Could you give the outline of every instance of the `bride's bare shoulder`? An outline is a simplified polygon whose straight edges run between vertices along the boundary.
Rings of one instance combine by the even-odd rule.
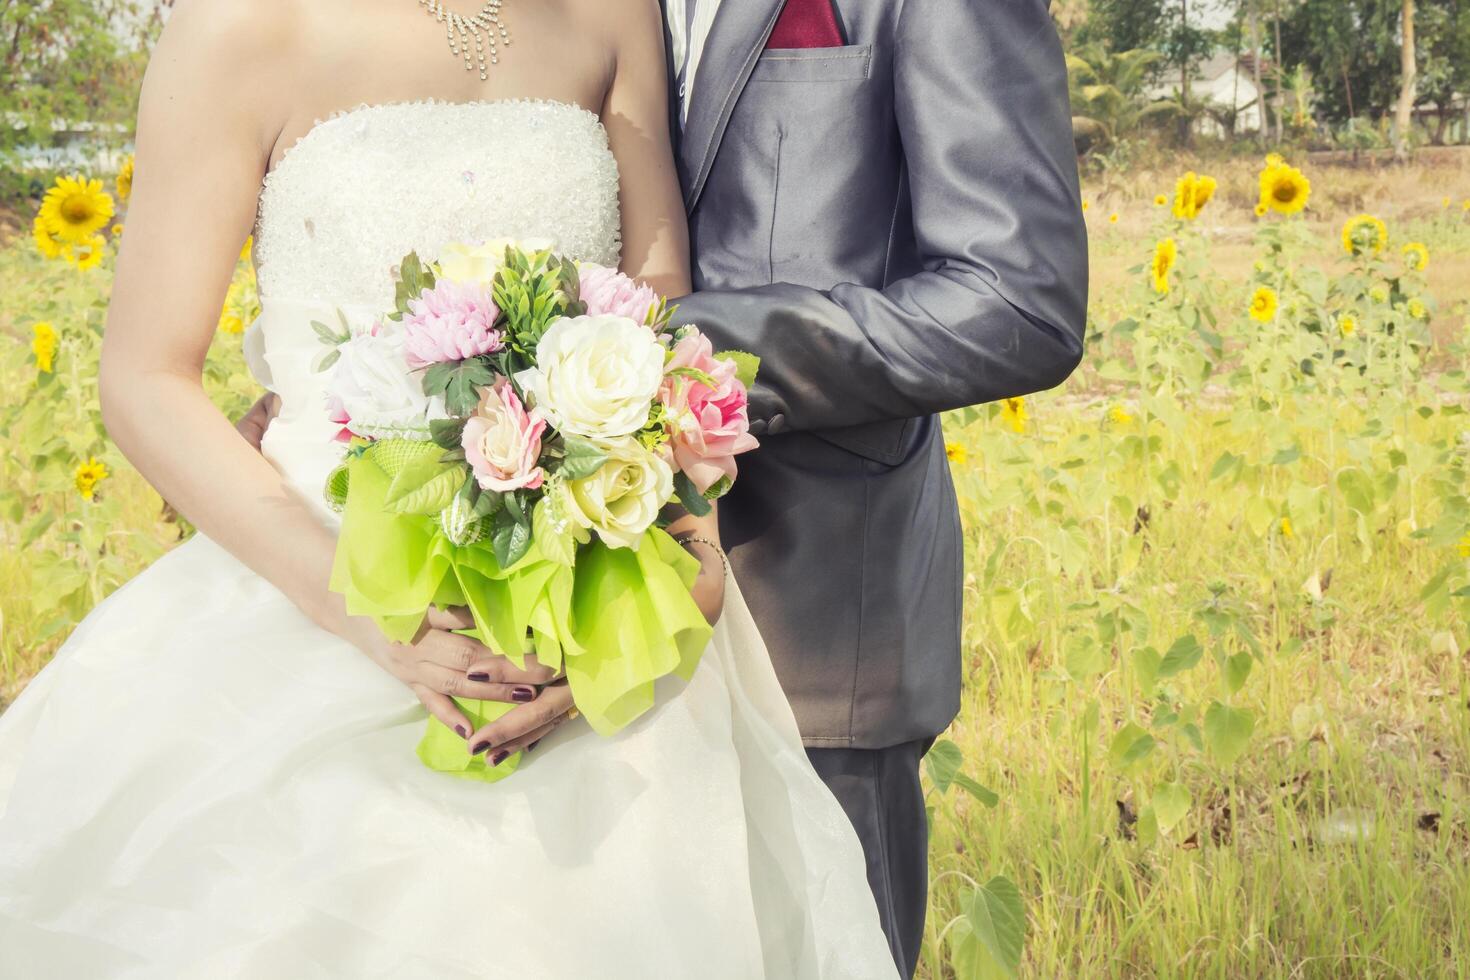
[[[217,53],[233,52],[237,55],[252,55],[272,51],[288,53],[312,14],[311,7],[300,0],[175,0],[159,44],[180,43],[207,46]]]

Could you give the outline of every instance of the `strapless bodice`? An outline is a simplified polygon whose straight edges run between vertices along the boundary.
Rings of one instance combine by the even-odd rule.
[[[303,496],[319,505],[322,479],[341,456],[325,406],[325,374],[316,369],[324,350],[312,322],[366,329],[394,305],[392,270],[410,250],[430,260],[446,245],[504,239],[548,242],[570,258],[618,267],[621,247],[618,172],[605,129],[595,114],[571,103],[520,99],[461,103],[431,101],[362,105],[320,121],[288,150],[264,181],[254,243],[262,312],[245,337],[247,360],[256,379],[282,397],[281,413],[268,430],[264,452]]]

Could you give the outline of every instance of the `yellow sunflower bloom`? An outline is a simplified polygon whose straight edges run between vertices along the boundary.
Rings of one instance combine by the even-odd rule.
[[[1340,333],[1344,336],[1348,336],[1354,333],[1357,328],[1356,318],[1350,314],[1342,314],[1338,319],[1338,326]]]
[[[78,176],[58,178],[54,186],[47,191],[39,212],[39,216],[53,237],[69,244],[86,245],[96,233],[108,225],[115,213],[114,199],[102,189],[102,182],[96,179],[86,180]]]
[[[1133,416],[1127,411],[1125,407],[1119,404],[1115,404],[1108,409],[1107,420],[1114,425],[1125,425],[1129,423],[1133,420]]]
[[[1276,152],[1271,152],[1266,155],[1265,159],[1265,163],[1267,167],[1284,165],[1285,161],[1282,155]]]
[[[239,261],[250,261],[252,257],[253,241],[253,235],[246,238],[239,255]]]
[[[1117,224],[1120,219],[1120,215],[1116,212],[1114,212],[1109,215],[1109,223],[1113,224]]]
[[[1198,175],[1190,170],[1177,182],[1172,215],[1183,220],[1194,220],[1213,197],[1217,188],[1217,181],[1213,177]]]
[[[1457,542],[1457,550],[1460,557],[1465,558],[1470,558],[1470,532],[1468,532]]]
[[[106,241],[101,235],[95,235],[84,245],[72,245],[68,247],[66,254],[66,261],[82,271],[87,271],[96,267],[101,263],[106,246]]]
[[[1169,202],[1168,196],[1164,194],[1158,194],[1154,199],[1154,204],[1157,206],[1166,206]]]
[[[1260,205],[1283,214],[1293,214],[1304,210],[1310,196],[1311,186],[1309,179],[1298,169],[1287,164],[1282,158],[1273,154],[1274,160],[1268,156],[1267,165],[1259,174]]]
[[[1261,286],[1256,289],[1252,297],[1249,308],[1249,314],[1252,319],[1262,323],[1272,322],[1276,317],[1279,305],[1279,297],[1275,290],[1265,286]]]
[[[134,173],[134,156],[130,154],[123,161],[116,179],[116,187],[119,200],[125,203],[129,200],[132,192]]]
[[[1412,242],[1405,245],[1402,250],[1409,268],[1413,271],[1419,272],[1425,270],[1429,262],[1429,250],[1425,244],[1417,242]]]
[[[52,373],[54,369],[54,361],[59,345],[59,334],[50,322],[43,321],[33,324],[32,331],[31,350],[36,360],[38,370],[43,373]]]
[[[1254,214],[1258,217],[1265,217],[1269,211],[1268,205],[1264,202],[1258,202],[1254,207]]]
[[[1348,220],[1344,225],[1342,231],[1342,242],[1345,250],[1349,255],[1358,256],[1368,252],[1381,253],[1388,245],[1388,231],[1385,223],[1374,215],[1360,214]]]
[[[1470,212],[1470,199],[1467,199],[1462,202],[1462,210],[1465,211]]]
[[[1427,309],[1424,303],[1418,298],[1411,298],[1408,302],[1407,309],[1410,316],[1416,319],[1426,319],[1428,315]]]
[[[253,275],[246,273],[236,277],[229,287],[221,312],[218,328],[221,332],[228,334],[242,334],[247,324],[259,314],[259,297]]]
[[[1082,210],[1085,214],[1090,208],[1090,201],[1085,199],[1082,202]]]
[[[1175,240],[1171,237],[1159,241],[1156,246],[1150,269],[1153,289],[1158,294],[1167,294],[1170,290],[1169,276],[1177,260],[1178,248]]]
[[[1284,516],[1280,519],[1279,526],[1282,537],[1286,539],[1291,539],[1295,537],[1293,527],[1289,517]]]
[[[1385,286],[1378,284],[1370,288],[1369,293],[1370,298],[1381,304],[1389,302],[1389,291]]]
[[[1028,418],[1024,397],[1005,398],[1002,405],[1002,419],[1016,432],[1023,432]]]
[[[965,446],[956,442],[946,442],[945,448],[947,459],[952,463],[963,465],[967,460],[967,451]]]
[[[1447,196],[1442,199],[1442,207],[1446,209],[1450,207],[1452,202],[1450,197]]]
[[[110,232],[115,239],[121,237],[124,231],[124,224],[120,223],[116,223],[111,227]]]
[[[51,259],[61,258],[66,249],[66,245],[54,236],[38,213],[33,222],[33,237],[38,249],[44,258]]]
[[[105,464],[92,457],[85,462],[78,464],[74,474],[74,483],[79,494],[88,501],[94,500],[96,486],[111,475]]]

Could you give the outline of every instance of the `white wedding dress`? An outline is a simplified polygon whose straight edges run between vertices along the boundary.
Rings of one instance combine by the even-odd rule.
[[[509,779],[490,785],[429,771],[414,756],[426,714],[410,692],[351,646],[318,628],[280,593],[206,537],[196,535],[101,603],[0,720],[0,977],[10,980],[129,978],[558,978],[754,978],[856,980],[895,977],[854,829],[806,759],[791,712],[736,582],[728,581],[725,613],[692,681],[662,680],[656,707],[615,737],[598,737],[580,719],[555,730]],[[265,183],[256,233],[264,313],[250,334],[256,372],[284,399],[263,450],[298,492],[321,509],[320,482],[336,458],[312,361],[323,349],[308,325],[312,309],[364,315],[391,308],[389,267],[411,248],[429,256],[449,241],[542,237],[578,258],[616,266],[620,247],[616,166],[598,118],[569,103],[522,100],[458,104],[429,102],[360,106],[318,124],[292,148]]]

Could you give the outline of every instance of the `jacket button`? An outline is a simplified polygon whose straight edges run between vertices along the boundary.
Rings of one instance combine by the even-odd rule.
[[[767,430],[767,422],[763,419],[750,420],[748,431],[753,435],[757,436],[764,435]]]
[[[776,413],[770,418],[766,429],[769,434],[774,435],[784,431],[786,427],[786,420],[783,413]]]

